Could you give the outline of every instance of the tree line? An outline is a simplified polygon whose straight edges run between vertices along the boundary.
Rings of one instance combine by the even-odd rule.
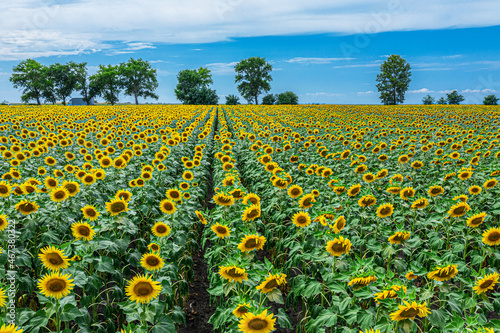
[[[100,65],[96,74],[89,76],[86,62],[76,63],[72,61],[64,64],[57,63],[47,66],[43,65],[32,59],[26,59],[13,68],[13,73],[10,79],[14,87],[22,90],[21,100],[26,103],[34,100],[39,106],[42,102],[55,104],[59,100],[64,106],[73,92],[79,92],[88,106],[94,98],[99,96],[112,105],[118,102],[119,93],[123,90],[125,95],[132,96],[138,105],[138,97],[159,99],[154,92],[158,86],[156,72],[147,61],[132,58],[127,62],[116,65]]]

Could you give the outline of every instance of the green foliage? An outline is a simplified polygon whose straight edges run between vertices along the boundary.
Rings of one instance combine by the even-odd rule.
[[[62,100],[64,106],[66,104],[66,100],[77,87],[79,82],[82,78],[78,77],[82,74],[81,69],[81,65],[75,63],[71,61],[71,62],[64,64],[56,63],[49,66],[47,73],[47,78],[51,81],[53,88],[50,93],[45,94],[46,99],[50,101],[55,102],[55,100]]]
[[[133,96],[135,100],[135,104],[138,105],[138,97],[158,99],[158,95],[153,92],[158,88],[158,83],[156,73],[156,69],[152,68],[149,62],[141,59],[134,60],[132,57],[128,62],[120,64],[120,68],[119,69],[122,81],[121,82],[122,86],[125,90],[124,93],[129,96]]]
[[[90,77],[90,90],[98,96],[101,96],[104,100],[112,105],[116,104],[118,102],[119,98],[118,98],[122,84],[121,83],[119,66],[115,66],[109,65],[107,66],[99,65],[99,69],[98,72]]]
[[[209,85],[213,83],[210,70],[206,68],[201,67],[197,70],[184,69],[177,74],[178,82],[175,91],[176,98],[185,104],[202,105],[214,105],[218,103],[218,97],[216,94],[215,90],[209,89]]]
[[[435,98],[430,96],[431,95],[428,95],[422,99],[423,104],[426,105],[430,105],[434,104],[435,100]]]
[[[495,95],[491,94],[491,95],[486,96],[483,101],[483,104],[486,105],[498,105],[498,100],[499,102],[500,98],[497,98]]]
[[[272,105],[276,103],[277,99],[276,95],[272,94],[267,94],[269,95],[264,96],[262,100],[262,104],[265,105]]]
[[[75,90],[79,91],[82,96],[84,101],[89,105],[91,100],[97,96],[97,92],[95,89],[91,89],[87,71],[86,63],[78,63],[76,68],[77,76],[77,84]]]
[[[447,100],[443,97],[441,97],[437,102],[437,104],[444,105],[448,104],[447,103]]]
[[[240,98],[235,95],[230,95],[226,96],[226,105],[238,105],[240,104],[239,99]]]
[[[271,73],[272,69],[272,65],[264,60],[266,58],[256,57],[250,57],[250,58],[242,60],[235,66],[236,75],[235,78],[235,83],[238,83],[237,88],[241,96],[242,96],[250,103],[255,102],[256,106],[258,103],[258,96],[264,92],[268,92],[271,88],[269,82],[272,81]]]
[[[411,68],[409,63],[399,55],[392,55],[381,65],[380,69],[381,73],[377,75],[376,81],[379,83],[376,86],[380,94],[380,98],[383,104],[388,105],[396,105],[404,102],[406,92],[411,81]]]
[[[47,76],[48,68],[36,61],[31,59],[28,59],[23,61],[13,68],[13,73],[9,80],[13,83],[14,88],[18,88],[22,89],[22,93],[21,100],[26,103],[34,99],[39,106],[41,104],[41,100],[44,96],[44,92],[51,91],[51,82]]]
[[[448,104],[453,105],[457,105],[461,102],[465,100],[463,96],[459,94],[458,94],[457,90],[455,90],[448,94],[447,95],[447,100]]]
[[[277,96],[277,100],[276,104],[285,105],[294,105],[298,104],[298,96],[294,93],[290,91],[285,91],[287,92],[281,93]]]

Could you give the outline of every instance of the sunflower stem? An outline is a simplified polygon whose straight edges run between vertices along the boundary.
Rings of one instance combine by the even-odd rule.
[[[60,319],[60,312],[59,314],[60,306],[59,299],[56,299],[56,314],[55,312],[56,320],[56,329],[57,333],[60,333],[61,322]]]

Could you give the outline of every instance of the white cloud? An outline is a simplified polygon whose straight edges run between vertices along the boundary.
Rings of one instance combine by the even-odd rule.
[[[373,94],[376,92],[372,91],[366,91],[364,92],[357,92],[357,95],[366,95]]]
[[[349,60],[353,60],[356,58],[330,58],[310,57],[297,57],[284,61],[291,63],[312,64],[328,64],[335,61]]]
[[[479,93],[480,91],[481,90],[473,89],[475,90],[468,89],[464,89],[466,90],[462,90],[461,93]]]
[[[464,55],[458,54],[454,55],[452,55],[442,56],[443,59],[455,59],[460,58]]]
[[[231,62],[227,63],[214,63],[206,64],[205,66],[214,74],[226,74],[230,73],[234,74],[235,73],[234,69],[235,65],[239,62]]]
[[[363,64],[359,64],[345,65],[333,66],[334,69],[350,68],[354,68],[373,67],[378,67],[381,65],[381,61],[377,61],[373,63]]]
[[[323,96],[328,96],[326,97],[335,96],[345,96],[345,94],[337,93],[318,92],[317,92],[315,93],[307,93],[304,95],[309,96],[316,96],[314,97]]]
[[[421,88],[423,89],[415,90],[409,90],[408,93],[412,93],[416,94],[423,93],[432,93],[435,91],[430,90],[427,88]]]
[[[163,0],[85,0],[65,1],[59,4],[56,0],[17,0],[0,2],[2,17],[0,24],[0,60],[11,60],[42,56],[75,54],[113,48],[130,48],[119,52],[135,51],[128,43],[145,42],[147,49],[158,43],[202,43],[229,40],[234,37],[327,33],[350,34],[368,34],[389,31],[401,31],[489,26],[500,25],[500,3],[496,0],[477,0],[472,7],[469,0],[380,1],[366,0],[316,0],[310,3],[299,0],[275,0],[271,2],[264,0],[188,0],[183,1]],[[44,38],[24,38],[24,32],[34,33]],[[21,38],[12,40],[12,33]],[[135,45],[139,48],[145,45]]]

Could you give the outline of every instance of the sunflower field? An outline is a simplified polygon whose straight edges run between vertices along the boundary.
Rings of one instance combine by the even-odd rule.
[[[324,105],[278,106],[146,106],[47,107],[0,106],[0,332],[110,332],[235,332],[256,333],[281,332],[340,332],[353,333],[402,332],[500,332],[500,146],[500,107],[475,106],[346,106]]]

